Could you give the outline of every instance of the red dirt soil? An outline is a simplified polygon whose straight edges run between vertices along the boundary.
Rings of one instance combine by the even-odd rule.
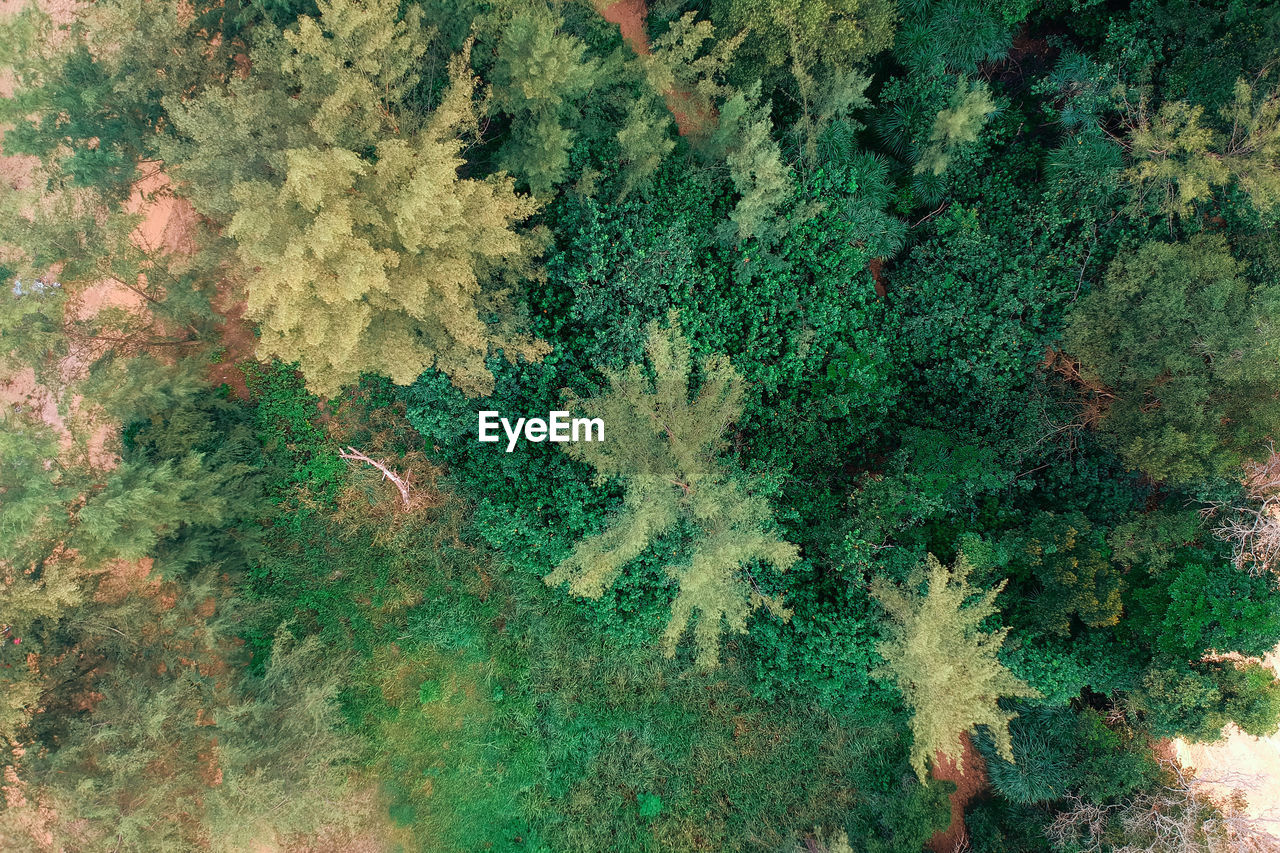
[[[954,782],[958,788],[951,796],[951,823],[945,831],[938,832],[930,840],[927,847],[935,853],[953,853],[967,848],[967,831],[964,821],[964,808],[988,786],[985,762],[973,747],[969,735],[965,733],[961,735],[963,773],[948,756],[938,755],[932,767],[932,774],[935,779]]]
[[[214,308],[225,319],[219,329],[219,345],[222,351],[219,360],[209,366],[207,373],[209,380],[215,387],[226,384],[238,399],[248,399],[249,393],[242,365],[256,361],[257,338],[254,323],[244,318],[245,300],[234,301],[229,287],[220,287]]]
[[[618,0],[599,9],[604,20],[619,26],[623,38],[638,55],[648,55],[650,51],[646,30],[647,8],[645,0]]]
[[[648,56],[651,52],[646,30],[647,8],[645,0],[616,0],[606,6],[597,1],[597,8],[606,21],[618,25],[624,40],[638,56]],[[676,123],[681,136],[700,135],[715,122],[715,113],[709,115],[691,111],[687,105],[690,100],[688,91],[671,90],[663,93],[666,104]]]

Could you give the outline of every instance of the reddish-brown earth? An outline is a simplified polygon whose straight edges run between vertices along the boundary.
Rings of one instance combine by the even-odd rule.
[[[964,811],[968,804],[988,787],[985,763],[981,755],[973,748],[969,735],[965,733],[961,735],[963,772],[948,756],[939,755],[931,768],[934,778],[955,783],[958,789],[951,795],[951,823],[946,830],[936,833],[930,840],[928,846],[935,853],[953,853],[967,848],[967,831],[964,821]]]
[[[617,0],[606,5],[597,3],[597,7],[606,21],[618,25],[623,39],[638,56],[648,56],[651,52],[646,27],[648,10],[645,0]],[[679,133],[686,136],[702,134],[716,119],[714,112],[707,114],[690,107],[691,98],[687,91],[670,90],[663,93],[666,104],[676,122]]]
[[[601,15],[609,22],[619,26],[623,38],[638,55],[647,55],[650,51],[646,29],[647,9],[645,0],[617,0],[600,9]]]

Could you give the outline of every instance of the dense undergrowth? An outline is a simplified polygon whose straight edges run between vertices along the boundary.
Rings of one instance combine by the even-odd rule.
[[[951,823],[953,784],[933,777],[943,757],[982,756],[987,781],[966,810],[973,851],[1173,850],[1269,849],[1238,804],[1207,801],[1168,758],[1170,738],[1215,741],[1228,724],[1264,737],[1280,725],[1280,682],[1258,660],[1280,643],[1280,459],[1274,452],[1280,358],[1280,11],[1266,3],[1058,0],[721,0],[648,9],[646,51],[586,2],[99,2],[79,5],[71,27],[33,7],[5,22],[0,57],[15,85],[0,114],[7,173],[0,204],[0,394],[0,747],[4,768],[0,846],[12,850],[381,849],[448,851],[919,851]],[[561,409],[604,416],[605,443],[477,442],[478,411],[528,418]],[[141,241],[160,209],[174,212],[159,243]]]

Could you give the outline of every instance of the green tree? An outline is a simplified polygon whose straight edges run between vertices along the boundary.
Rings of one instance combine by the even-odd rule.
[[[1130,709],[1140,714],[1144,725],[1157,737],[1185,737],[1193,741],[1212,742],[1221,739],[1223,727],[1234,721],[1244,732],[1260,737],[1272,736],[1280,724],[1280,683],[1271,669],[1257,662],[1238,665],[1231,660],[1188,667],[1167,665],[1152,667],[1128,698]]]
[[[1180,244],[1149,243],[1114,260],[1101,285],[1076,304],[1064,335],[1063,349],[1080,359],[1085,377],[1107,388],[1113,397],[1100,423],[1128,465],[1162,481],[1184,482],[1228,472],[1246,456],[1257,451],[1280,417],[1280,390],[1273,367],[1280,358],[1280,343],[1272,332],[1280,315],[1280,290],[1271,283],[1252,284],[1221,237],[1202,235]]]
[[[454,59],[450,91],[421,133],[405,138],[391,137],[377,144],[375,161],[340,147],[306,147],[286,151],[284,184],[247,180],[232,191],[239,206],[227,229],[249,270],[249,314],[261,323],[260,353],[298,362],[312,390],[330,396],[365,372],[378,372],[406,385],[428,367],[438,367],[470,394],[492,389],[493,377],[484,363],[491,347],[504,346],[508,356],[537,357],[546,346],[486,322],[483,316],[501,309],[508,295],[504,285],[531,275],[537,241],[512,227],[536,211],[533,201],[515,194],[510,179],[479,180],[459,178],[461,144],[455,132],[476,126],[471,102],[474,81],[466,71],[466,54]]]
[[[711,140],[712,149],[723,154],[739,199],[728,219],[735,227],[731,232],[739,239],[754,238],[768,240],[785,232],[785,221],[776,216],[779,207],[793,198],[794,190],[789,167],[783,162],[780,148],[771,135],[772,125],[767,106],[759,103],[758,87],[751,92],[735,94],[725,102],[720,112],[717,128]]]
[[[575,134],[566,124],[574,112],[574,101],[597,83],[601,73],[601,62],[585,55],[586,45],[579,39],[561,30],[559,15],[543,5],[519,9],[506,23],[497,45],[495,65],[487,77],[492,86],[491,109],[511,116],[510,134],[500,153],[501,166],[524,181],[535,196],[545,196],[565,178]]]
[[[954,92],[949,106],[937,113],[928,141],[914,167],[916,173],[929,172],[936,176],[945,172],[952,158],[961,147],[977,140],[987,118],[996,108],[986,83],[961,81]]]
[[[950,570],[930,554],[923,568],[923,578],[914,577],[904,589],[877,577],[870,590],[889,615],[888,636],[877,648],[886,661],[883,673],[898,686],[912,712],[910,723],[913,739],[911,763],[923,783],[929,761],[941,753],[961,764],[963,751],[961,735],[983,725],[990,733],[1001,757],[1013,761],[1009,723],[1017,714],[1003,710],[997,702],[1002,698],[1035,697],[1040,694],[1012,674],[996,657],[1010,629],[984,630],[981,623],[998,613],[994,603],[1005,582],[989,590],[976,590],[968,584],[969,564],[962,554]],[[922,580],[926,586],[923,594],[915,589]]]
[[[691,399],[692,352],[673,316],[667,329],[650,324],[646,352],[655,376],[648,378],[638,363],[622,371],[605,370],[611,391],[592,399],[570,398],[573,406],[605,423],[606,441],[565,444],[568,453],[594,466],[601,479],[619,477],[626,484],[623,505],[604,531],[585,538],[546,578],[548,585],[567,583],[572,593],[596,599],[617,580],[625,565],[664,534],[680,528],[686,532],[687,556],[665,566],[678,588],[663,640],[668,657],[696,615],[694,634],[699,665],[717,664],[722,624],[735,633],[745,631],[748,614],[761,605],[783,617],[787,613],[778,600],[762,594],[748,573],[757,561],[785,570],[798,559],[797,547],[770,533],[771,513],[767,500],[748,491],[727,464],[719,460],[725,428],[741,414],[745,382],[722,355],[705,358],[697,366],[701,382]]]
[[[712,16],[719,26],[731,32],[748,31],[746,50],[751,59],[771,70],[786,67],[790,58],[807,65],[822,65],[826,69],[844,69],[866,62],[892,44],[897,15],[895,4],[888,0],[721,0],[712,4]]]
[[[720,40],[714,37],[715,29],[710,21],[697,21],[695,12],[688,12],[670,23],[668,29],[653,41],[651,53],[642,59],[647,77],[652,89],[667,96],[688,119],[682,132],[698,141],[703,140],[714,125],[717,103],[730,96],[731,90],[724,83],[724,77],[744,34]]]
[[[140,172],[155,168],[161,139],[171,132],[162,104],[164,97],[187,95],[226,74],[231,65],[236,43],[223,28],[230,24],[222,14],[224,4],[161,2],[135,3],[128,0],[112,0],[81,10],[75,27],[61,28],[36,4],[27,4],[20,13],[2,24],[0,63],[14,76],[13,96],[0,99],[0,126],[12,125],[3,135],[5,154],[31,154],[57,164],[62,177],[78,187],[90,187],[117,203],[128,196]]]
[[[663,161],[675,148],[675,142],[671,137],[672,118],[669,112],[650,101],[638,99],[631,104],[625,123],[616,135],[624,166],[622,196],[626,196],[634,189],[648,187]]]
[[[1123,610],[1122,577],[1119,567],[1112,564],[1104,530],[1097,528],[1080,512],[1060,514],[1045,512],[1035,517],[1028,529],[1012,536],[1010,543],[1018,550],[1012,566],[1015,571],[1028,573],[1034,580],[1035,591],[1031,593],[1033,605],[1024,607],[1028,610],[1027,621],[1052,633],[1065,636],[1069,632],[1073,618],[1078,618],[1088,627],[1108,627],[1119,623]]]

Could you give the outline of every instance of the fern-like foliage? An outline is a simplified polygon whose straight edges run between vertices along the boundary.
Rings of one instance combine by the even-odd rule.
[[[636,363],[621,371],[607,370],[610,392],[596,398],[569,400],[572,407],[605,422],[605,442],[565,444],[568,453],[594,466],[601,479],[616,477],[625,481],[624,505],[604,531],[586,538],[545,579],[551,586],[566,583],[574,594],[597,599],[616,581],[625,566],[661,535],[681,525],[694,532],[683,558],[665,567],[678,588],[663,640],[667,656],[673,655],[680,639],[692,623],[699,665],[710,667],[717,664],[721,631],[743,632],[750,612],[763,605],[784,619],[789,615],[778,600],[760,594],[744,571],[754,563],[768,563],[783,571],[796,561],[799,549],[770,532],[771,510],[765,498],[750,493],[738,480],[731,467],[720,460],[725,430],[741,414],[745,381],[724,356],[712,356],[699,362],[700,386],[691,394],[692,352],[673,315],[667,329],[653,323],[648,327],[646,351],[652,375]]]
[[[1036,697],[1041,694],[1008,671],[997,656],[1009,628],[988,632],[981,627],[987,618],[996,614],[995,600],[1005,583],[983,591],[968,584],[969,564],[962,554],[951,570],[930,555],[923,570],[924,593],[917,591],[918,581],[901,588],[879,578],[872,583],[871,592],[889,614],[888,637],[877,648],[887,663],[882,672],[897,684],[912,711],[910,725],[913,736],[911,764],[923,782],[930,758],[943,753],[960,764],[963,751],[960,735],[983,726],[990,732],[1000,756],[1014,761],[1008,723],[1017,715],[1002,709],[997,702],[1000,698]]]

